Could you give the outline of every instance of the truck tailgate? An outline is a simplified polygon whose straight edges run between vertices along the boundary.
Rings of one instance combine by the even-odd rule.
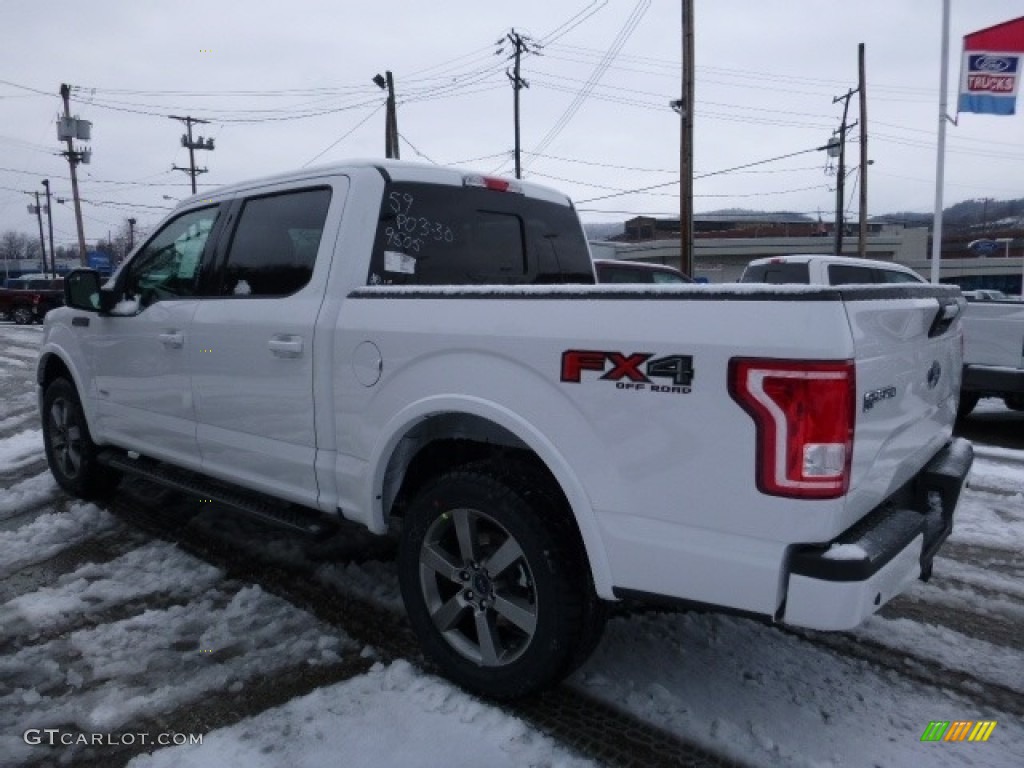
[[[915,286],[911,288],[844,288],[842,292],[855,346],[857,392],[855,430],[850,488],[843,517],[848,526],[878,505],[916,474],[951,437],[961,376],[962,354],[961,316],[965,303],[956,289],[937,286]]]

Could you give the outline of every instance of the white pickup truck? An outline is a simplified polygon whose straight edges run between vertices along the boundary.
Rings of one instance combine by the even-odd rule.
[[[465,688],[497,698],[522,695],[553,683],[584,661],[599,639],[608,602],[624,598],[660,599],[816,629],[850,629],[931,569],[934,554],[952,529],[954,509],[972,460],[970,443],[951,438],[962,359],[957,289],[910,284],[874,288],[598,285],[578,216],[566,196],[541,186],[398,162],[364,161],[254,181],[185,200],[104,287],[95,271],[77,270],[66,278],[68,305],[47,315],[37,374],[47,457],[56,481],[71,494],[93,498],[114,492],[119,476],[130,472],[311,533],[338,516],[399,537],[399,576],[408,617],[429,658]]]
[[[1008,408],[1019,411],[1024,409],[1024,302],[1007,299],[976,299],[968,293],[968,303],[963,320],[965,338],[964,353],[964,368],[959,413],[961,417],[968,416],[983,396],[1001,397]]]

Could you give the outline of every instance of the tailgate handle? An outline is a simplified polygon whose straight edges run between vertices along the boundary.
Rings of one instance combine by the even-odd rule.
[[[959,316],[961,311],[961,306],[958,299],[949,299],[945,300],[939,299],[939,306],[928,333],[929,338],[939,336],[946,332],[949,328]]]

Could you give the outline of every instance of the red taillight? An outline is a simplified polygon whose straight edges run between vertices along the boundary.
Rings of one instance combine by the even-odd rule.
[[[784,361],[768,359],[737,358],[729,362],[729,391],[734,400],[749,413],[755,422],[757,435],[757,486],[762,493],[797,498],[836,498],[845,494],[849,486],[856,398],[854,361]]]
[[[522,193],[522,187],[517,183],[503,178],[482,176],[478,175],[468,175],[463,178],[464,186],[470,186],[479,187],[494,191],[507,192]]]

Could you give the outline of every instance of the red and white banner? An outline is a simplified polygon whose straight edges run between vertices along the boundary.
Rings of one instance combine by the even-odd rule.
[[[1024,68],[1024,16],[969,34],[964,37],[958,105],[958,112],[968,112],[1007,115],[1014,115],[1016,98]]]

